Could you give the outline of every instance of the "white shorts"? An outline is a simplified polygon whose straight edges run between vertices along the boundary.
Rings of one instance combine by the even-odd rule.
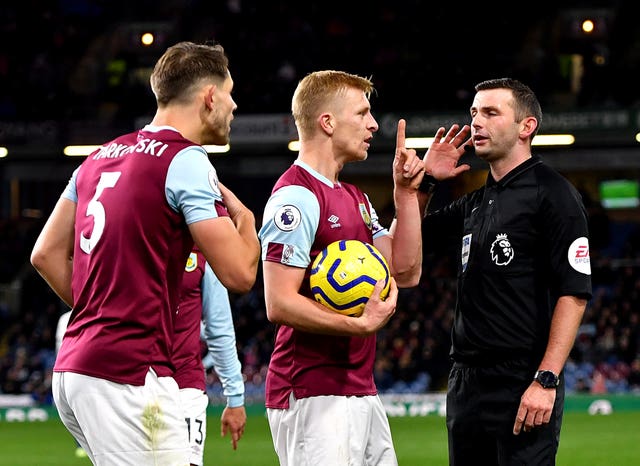
[[[275,449],[281,466],[374,466],[397,466],[397,460],[392,440],[390,428],[384,407],[378,396],[319,396],[296,400],[292,393],[289,409],[266,409]]]
[[[207,418],[207,408],[209,401],[207,394],[201,390],[193,388],[180,389],[180,397],[189,433],[189,440],[191,451],[190,464],[199,466],[203,466],[203,452],[206,438]]]
[[[179,388],[172,377],[158,377],[153,370],[149,370],[143,386],[127,385],[70,372],[53,372],[52,391],[58,412],[63,423],[97,466],[136,466],[149,464],[172,466],[189,464],[189,448],[186,425],[179,399]]]

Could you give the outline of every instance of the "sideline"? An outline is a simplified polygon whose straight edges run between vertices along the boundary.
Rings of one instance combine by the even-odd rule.
[[[389,417],[409,417],[444,416],[446,407],[445,393],[429,393],[425,394],[388,394],[380,395]],[[607,395],[573,394],[565,397],[565,412],[587,412],[592,415],[607,415],[615,412],[640,411],[640,394]],[[54,406],[25,405],[24,399],[15,399],[13,404],[8,396],[4,395],[0,408],[0,423],[21,422],[42,422],[59,417]],[[265,408],[263,403],[246,404],[247,416],[265,416]],[[223,409],[223,405],[213,405],[208,407],[207,414],[213,416],[219,416]]]

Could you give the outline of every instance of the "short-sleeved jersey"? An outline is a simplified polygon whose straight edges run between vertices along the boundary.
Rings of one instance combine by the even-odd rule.
[[[425,243],[431,249],[440,249],[448,243],[457,249],[458,267],[458,285],[451,353],[455,361],[479,363],[509,359],[539,360],[546,348],[554,306],[559,296],[570,295],[591,299],[591,275],[586,211],[579,193],[566,179],[534,156],[514,169],[497,183],[490,174],[485,186],[462,197],[444,208],[428,214],[423,224]]]
[[[198,248],[194,246],[186,263],[177,316],[175,320],[174,363],[176,367],[174,378],[181,389],[190,388],[205,390],[204,369],[201,351],[202,347],[201,343],[204,338],[215,370],[221,382],[228,406],[235,407],[244,405],[244,383],[236,347],[235,333],[228,292],[217,277]]]
[[[56,353],[58,352],[62,344],[62,342],[72,311],[68,310],[61,315],[58,320],[56,328],[55,339],[56,343],[55,349],[56,347]]]
[[[142,385],[150,367],[160,376],[171,376],[175,370],[171,361],[174,321],[185,264],[193,243],[185,218],[191,215],[192,219],[228,215],[217,187],[217,177],[204,149],[183,138],[177,131],[168,127],[147,127],[139,131],[124,135],[105,145],[89,156],[74,173],[64,196],[77,202],[72,282],[73,314],[55,365],[55,371],[71,371],[120,383]],[[168,179],[178,159],[181,163],[172,189],[168,189]],[[200,189],[195,195],[196,188],[182,189],[187,182]]]
[[[309,268],[316,255],[333,241],[344,239],[356,239],[370,243],[379,235],[388,234],[387,230],[381,227],[366,195],[359,188],[347,183],[335,184],[300,161],[296,161],[280,178],[275,185],[264,212],[262,227],[259,234],[262,247],[262,259],[307,269],[300,293],[311,298],[309,286]],[[377,394],[373,378],[373,368],[376,346],[375,335],[367,337],[343,337],[309,333],[279,325],[266,379],[266,406],[270,408],[287,408],[289,395],[292,391],[297,399],[325,395],[361,396]]]
[[[201,285],[206,263],[203,254],[194,248],[190,254],[185,266],[177,315],[175,321],[175,330],[173,362],[176,368],[174,378],[180,388],[196,388],[205,391],[204,368],[202,361],[201,335],[202,303],[202,289]]]

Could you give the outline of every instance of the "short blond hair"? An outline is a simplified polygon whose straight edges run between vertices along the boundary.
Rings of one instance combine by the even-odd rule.
[[[363,91],[368,99],[374,90],[371,79],[341,71],[329,70],[311,72],[299,82],[292,99],[292,113],[300,138],[312,134],[315,128],[315,120],[325,105],[341,95],[348,89],[352,88]]]

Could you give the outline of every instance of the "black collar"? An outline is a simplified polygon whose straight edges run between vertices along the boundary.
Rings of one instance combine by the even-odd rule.
[[[523,162],[517,166],[504,176],[501,180],[497,181],[493,178],[490,169],[489,171],[486,183],[487,186],[499,185],[499,186],[503,187],[509,184],[511,181],[530,169],[535,166],[542,163],[542,161],[537,155],[532,155],[532,157]]]

